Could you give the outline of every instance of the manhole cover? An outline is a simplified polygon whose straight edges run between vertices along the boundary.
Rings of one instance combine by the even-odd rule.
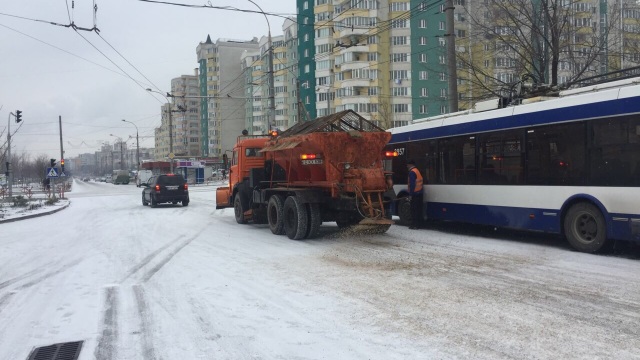
[[[76,342],[72,342],[60,343],[37,348],[32,351],[27,360],[77,360],[79,356],[82,347],[83,341]]]

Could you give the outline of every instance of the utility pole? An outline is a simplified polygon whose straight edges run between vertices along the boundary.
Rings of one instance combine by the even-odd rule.
[[[172,126],[172,113],[171,104],[168,100],[168,106],[169,126],[169,155],[170,169],[170,173],[174,173],[173,164],[173,140],[172,131],[173,133]]]
[[[64,157],[63,142],[62,129],[61,120],[61,116],[59,116],[59,124],[60,144],[60,148],[61,156],[60,154],[61,168],[61,173],[64,173]]]
[[[448,75],[449,113],[458,112],[458,101],[457,78],[456,53],[455,44],[454,13],[454,9],[453,0],[446,0],[445,5],[445,11],[447,26],[446,42],[447,48],[447,63]]]

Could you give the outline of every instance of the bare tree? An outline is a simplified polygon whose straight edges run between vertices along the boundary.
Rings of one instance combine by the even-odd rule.
[[[458,63],[469,71],[464,75],[482,97],[502,95],[524,76],[532,79],[535,84],[548,84],[553,87],[563,83],[569,85],[582,77],[591,76],[608,70],[608,49],[621,47],[616,37],[610,36],[618,23],[619,5],[611,4],[604,9],[596,6],[600,3],[595,1],[555,0],[479,0],[464,9],[470,25],[468,42],[471,46],[469,52],[460,52],[457,57]]]

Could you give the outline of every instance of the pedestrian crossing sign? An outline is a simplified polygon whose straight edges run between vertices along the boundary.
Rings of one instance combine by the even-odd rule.
[[[48,178],[59,177],[57,168],[47,168],[47,176]]]

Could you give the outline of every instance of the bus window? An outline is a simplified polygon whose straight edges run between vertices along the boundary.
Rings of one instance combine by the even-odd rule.
[[[440,139],[438,143],[438,154],[439,154],[437,183],[442,184],[471,184],[475,183],[475,136],[466,136],[444,139]]]
[[[437,140],[430,140],[428,141],[421,141],[409,143],[407,145],[407,159],[412,159],[416,162],[416,166],[420,171],[423,176],[425,184],[436,183],[437,154],[436,150]],[[403,165],[404,179],[408,176],[405,165]],[[408,180],[404,180],[405,183]]]
[[[527,157],[526,161],[527,183],[533,185],[583,185],[585,174],[585,123],[575,123],[546,126],[527,130]]]
[[[478,136],[479,147],[478,154],[478,164],[479,168],[478,177],[478,184],[497,185],[511,184],[515,185],[524,183],[522,137],[522,130],[511,130],[490,134],[483,134]]]
[[[592,122],[589,131],[592,143],[589,152],[591,185],[600,186],[640,186],[640,119],[636,116],[635,118],[627,117],[598,120]]]

